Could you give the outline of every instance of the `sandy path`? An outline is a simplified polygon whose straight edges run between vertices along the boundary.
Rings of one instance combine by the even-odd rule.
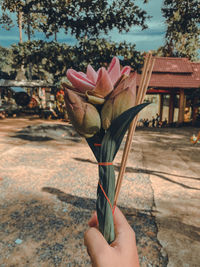
[[[62,130],[59,126],[54,136],[51,128],[51,139],[43,142],[40,138],[35,140],[23,136],[16,138],[16,133],[28,125],[65,125],[65,123],[23,119],[8,119],[0,122],[0,199],[1,203],[0,210],[0,266],[86,266],[90,266],[90,262],[83,244],[83,234],[87,227],[87,221],[95,207],[97,179],[97,166],[92,153],[83,140],[81,142],[73,141],[74,136],[69,132],[64,138]],[[198,129],[178,129],[151,129],[137,130],[129,158],[125,177],[120,195],[119,204],[136,233],[141,266],[166,266],[169,260],[168,266],[192,266],[196,267],[200,265],[197,255],[200,242],[199,203],[200,176],[199,161],[200,146],[192,146],[189,141],[190,135]],[[114,161],[116,172],[118,173],[122,150]]]

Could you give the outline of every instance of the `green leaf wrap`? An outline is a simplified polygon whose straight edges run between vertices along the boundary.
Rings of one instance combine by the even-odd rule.
[[[97,200],[96,204],[97,214],[99,225],[99,229],[109,244],[113,242],[115,238],[114,226],[113,219],[113,214],[112,209],[102,190],[98,184],[97,195]],[[112,206],[113,206],[114,201],[115,187],[115,176],[114,169],[113,165],[110,165],[106,166],[99,166],[99,182],[103,188],[105,192],[105,193],[109,199]]]
[[[112,162],[114,159],[117,152],[118,151],[124,136],[130,124],[134,118],[143,108],[150,103],[144,103],[142,104],[131,108],[124,112],[114,120],[112,122],[110,126],[104,136],[103,132],[99,133],[91,138],[86,139],[94,154],[96,158],[99,163]],[[98,220],[99,224],[99,229],[109,244],[113,242],[115,238],[114,226],[112,209],[107,199],[104,194],[109,198],[112,208],[114,203],[115,185],[115,180],[114,165],[99,165],[99,182],[103,188],[104,192],[102,190],[99,184],[98,186],[97,193],[97,200],[96,204]],[[95,147],[95,142],[101,142],[101,147]]]

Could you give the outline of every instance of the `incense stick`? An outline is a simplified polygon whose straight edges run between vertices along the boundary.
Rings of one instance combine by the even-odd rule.
[[[116,205],[122,183],[123,177],[125,172],[127,160],[131,145],[136,126],[138,118],[138,114],[130,125],[124,149],[122,158],[120,171],[118,177],[116,186],[115,193],[114,205]],[[140,83],[138,90],[136,102],[136,105],[143,103],[146,93],[151,76],[155,59],[152,60],[152,54],[149,52],[146,57],[143,68]]]

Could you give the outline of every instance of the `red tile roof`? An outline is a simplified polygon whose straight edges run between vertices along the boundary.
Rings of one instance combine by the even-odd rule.
[[[199,63],[195,63],[191,62],[186,58],[180,58],[160,57],[156,57],[155,63],[150,81],[149,86],[149,88],[169,89],[176,88],[181,88],[190,89],[199,88],[200,86],[200,61]],[[139,85],[141,75],[137,75],[137,85]]]
[[[200,82],[193,80],[195,79],[191,76],[193,75],[181,75],[165,73],[159,74],[153,73],[149,84],[150,87],[170,88],[186,88],[184,89],[196,88],[200,87]]]
[[[193,71],[192,67],[189,60],[186,58],[179,58],[161,57],[156,57],[156,59],[153,71],[156,72],[167,73],[165,72],[172,73],[192,73]]]

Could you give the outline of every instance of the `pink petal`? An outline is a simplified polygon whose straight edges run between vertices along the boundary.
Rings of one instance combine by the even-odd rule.
[[[97,72],[97,74],[98,76],[101,69],[100,67]]]
[[[86,78],[87,78],[87,75],[86,74],[82,72],[78,72],[80,75]]]
[[[76,72],[76,71],[72,69],[68,69],[67,72],[67,77],[74,87],[78,89],[80,92],[84,92],[90,90],[92,90],[95,86],[95,84],[87,78],[85,74],[83,73]]]
[[[88,65],[87,68],[87,78],[92,81],[92,82],[96,84],[97,78],[98,76],[96,72],[91,65]]]
[[[116,57],[114,57],[111,62],[108,68],[108,72],[110,77],[113,84],[113,86],[118,79],[119,79],[120,75],[120,66],[119,59]]]
[[[129,90],[135,95],[136,98],[136,83],[137,73],[135,72],[133,73],[132,73],[127,77],[121,81],[113,91],[109,97],[109,99],[111,99],[115,97],[123,91],[128,89]]]
[[[103,97],[107,96],[113,89],[113,84],[108,73],[105,68],[102,67],[99,71],[99,72],[96,85],[94,90],[93,91],[94,94],[98,96]]]
[[[128,76],[130,74],[131,68],[130,66],[126,66],[122,68],[124,69],[121,70],[121,75],[125,74],[126,75]]]

